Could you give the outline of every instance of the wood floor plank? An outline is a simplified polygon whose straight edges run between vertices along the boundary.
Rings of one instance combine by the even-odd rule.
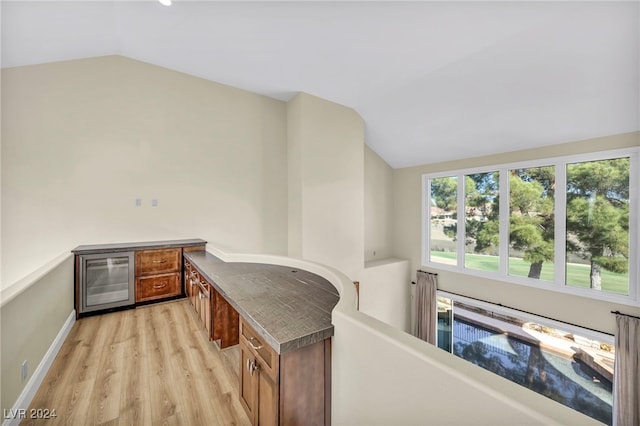
[[[123,363],[122,372],[123,376],[128,379],[122,381],[120,397],[121,419],[127,419],[128,424],[149,424],[151,421],[150,401],[146,394],[151,390],[148,384],[148,375],[146,349],[146,342],[143,329],[144,322],[142,317],[147,310],[136,309],[136,310],[127,311],[132,313],[129,318],[129,322],[123,326],[130,330],[127,340],[129,350],[128,359]],[[127,424],[122,421],[121,424]]]
[[[121,384],[123,380],[121,368],[124,357],[124,351],[123,344],[110,344],[105,349],[102,354],[101,364],[102,368],[95,380],[93,392],[97,398],[94,400],[90,410],[94,419],[94,424],[105,424],[118,418],[120,414],[120,406]]]
[[[189,424],[203,424],[208,419],[212,418],[209,408],[198,391],[197,382],[198,378],[197,369],[199,366],[193,363],[190,357],[190,352],[196,348],[191,336],[200,336],[199,329],[187,326],[194,323],[192,318],[187,317],[185,311],[174,311],[177,317],[175,318],[176,330],[173,341],[175,345],[173,361],[174,381],[180,383],[180,385],[185,391],[180,393],[178,403],[180,413],[184,414]]]
[[[76,322],[32,402],[30,409],[47,408],[56,410],[57,418],[48,420],[24,420],[22,425],[210,425],[250,425],[249,421],[239,403],[237,378],[230,376],[218,349],[207,339],[188,301],[181,300],[82,319]]]

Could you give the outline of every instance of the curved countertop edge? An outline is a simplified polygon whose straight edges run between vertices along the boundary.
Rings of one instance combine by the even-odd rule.
[[[352,281],[343,273],[331,267],[315,262],[302,259],[278,255],[239,253],[228,253],[208,243],[206,248],[208,252],[224,262],[238,262],[268,264],[297,268],[316,274],[329,281],[337,290],[339,294],[339,299],[331,314],[332,321],[337,310],[351,313],[356,313],[356,293]],[[311,343],[328,338],[333,335],[333,326],[312,334],[291,345],[280,345],[283,352],[304,346],[301,341]],[[256,328],[270,344],[275,343],[273,338],[266,333],[249,315],[242,315],[252,327]],[[279,344],[273,348],[277,349]],[[223,295],[227,301],[229,299]]]
[[[234,295],[227,292],[232,290],[229,286],[231,282],[218,276],[215,269],[217,265],[231,266],[235,264],[242,265],[249,265],[262,264],[266,266],[282,266],[286,268],[294,268],[301,271],[311,272],[307,269],[291,263],[279,264],[271,262],[252,262],[227,262],[207,251],[195,251],[189,253],[185,253],[185,257],[191,264],[259,335],[279,354],[295,350],[314,343],[322,341],[333,336],[333,325],[328,321],[320,321],[317,325],[305,326],[295,331],[284,338],[281,332],[279,337],[274,337],[278,334],[273,334],[275,324],[264,318],[260,319],[260,310],[252,309],[252,304],[245,299],[244,295],[237,301]],[[329,280],[319,274],[314,274],[325,279],[327,283],[337,289]],[[239,282],[243,282],[241,274],[237,275]],[[246,273],[253,274],[256,270],[250,270]],[[340,298],[336,296],[336,305]],[[257,313],[258,317],[254,318],[253,314]]]
[[[272,264],[303,269],[309,272],[314,273],[328,280],[338,291],[340,299],[336,307],[343,303],[343,299],[347,306],[353,306],[354,312],[356,305],[356,295],[353,283],[346,275],[338,270],[323,264],[299,258],[291,257],[280,255],[258,254],[246,253],[232,253],[226,252],[208,242],[206,250],[223,261],[228,262],[244,262],[251,263]]]

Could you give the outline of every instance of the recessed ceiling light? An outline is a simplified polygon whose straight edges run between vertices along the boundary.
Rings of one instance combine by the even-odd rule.
[[[172,0],[158,0],[162,5],[169,6],[172,4]]]

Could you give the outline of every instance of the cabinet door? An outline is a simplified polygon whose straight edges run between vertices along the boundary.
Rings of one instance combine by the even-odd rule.
[[[192,291],[191,286],[191,282],[193,274],[193,268],[189,262],[185,260],[183,274],[183,280],[185,288],[185,293],[186,297],[190,300]]]
[[[198,310],[197,304],[198,298],[199,293],[198,286],[199,275],[195,271],[191,276],[187,285],[189,289],[189,299],[191,304],[197,312]]]
[[[210,288],[207,283],[203,283],[200,288],[200,292],[198,301],[200,306],[199,313],[200,319],[204,326],[207,332],[208,339],[211,340],[212,334],[211,307],[211,303]]]
[[[197,316],[200,317],[201,306],[200,301],[200,295],[201,291],[200,286],[197,284],[192,287],[192,303],[196,312]]]
[[[258,375],[254,371],[252,375],[251,365],[255,362],[255,358],[252,353],[244,344],[240,343],[239,347],[240,351],[240,380],[239,399],[252,424],[256,426],[258,418],[257,416],[258,404]]]
[[[262,426],[274,426],[278,425],[278,387],[270,377],[259,367],[257,373],[258,377],[258,418],[257,425]]]

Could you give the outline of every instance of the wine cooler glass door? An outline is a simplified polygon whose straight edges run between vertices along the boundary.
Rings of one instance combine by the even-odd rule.
[[[121,306],[131,305],[135,302],[133,288],[134,272],[133,253],[126,252],[109,255],[91,255],[83,256],[82,265],[82,312],[87,312]]]

